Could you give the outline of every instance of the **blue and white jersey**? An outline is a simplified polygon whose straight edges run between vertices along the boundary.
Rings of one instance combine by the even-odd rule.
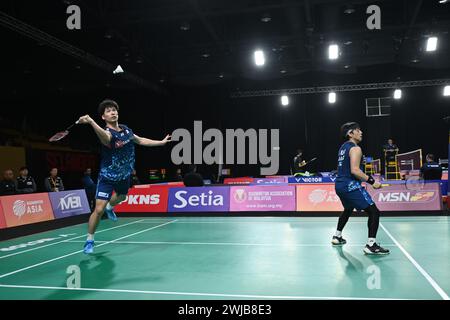
[[[339,150],[338,155],[338,170],[336,181],[336,188],[344,188],[348,191],[350,191],[361,188],[361,182],[357,178],[353,176],[351,172],[351,168],[349,152],[351,148],[357,146],[356,144],[350,141],[348,141],[343,144]]]
[[[112,137],[108,146],[102,145],[102,153],[99,176],[112,181],[121,181],[129,178],[134,167],[135,159],[135,148],[133,139],[134,135],[131,129],[124,125],[119,125],[122,131],[117,131],[108,127],[104,129],[111,133]]]

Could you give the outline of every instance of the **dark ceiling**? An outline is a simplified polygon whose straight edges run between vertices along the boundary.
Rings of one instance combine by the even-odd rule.
[[[440,4],[438,0],[339,1],[335,0],[231,0],[225,1],[203,0],[171,0],[107,1],[95,0],[33,1],[3,0],[0,5],[0,11],[90,54],[92,59],[100,58],[114,66],[120,64],[126,72],[156,87],[206,85],[227,81],[235,84],[292,79],[296,77],[322,73],[338,75],[357,75],[367,79],[367,68],[375,68],[382,74],[396,68],[404,68],[428,78],[449,74],[450,64],[449,55],[450,3]],[[0,24],[3,89],[5,94],[19,95],[25,92],[41,92],[94,90],[99,87],[131,87],[139,85],[112,73],[107,67],[102,68],[79,59],[59,51],[45,43],[27,37]],[[71,3],[81,7],[81,30],[68,30],[66,26],[66,9]],[[366,26],[368,15],[365,10],[372,3],[381,7],[381,30],[368,30]],[[263,68],[255,68],[251,55],[257,47],[265,50],[267,63]],[[341,46],[341,57],[336,61],[327,60],[327,47],[333,41]],[[431,53],[424,51],[426,37],[433,34],[439,37],[438,51]],[[270,21],[263,23],[264,18],[270,17]]]

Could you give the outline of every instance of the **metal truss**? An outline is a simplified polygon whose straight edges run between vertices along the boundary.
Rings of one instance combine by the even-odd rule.
[[[329,86],[315,87],[295,88],[287,89],[265,90],[243,91],[232,92],[230,97],[235,98],[255,97],[268,96],[291,95],[321,93],[335,92],[367,90],[390,89],[395,88],[418,87],[445,85],[450,84],[450,79],[434,79],[432,80],[419,80],[413,81],[393,82],[358,84],[351,85]]]
[[[0,11],[0,25],[10,29],[30,38],[47,45],[59,51],[99,68],[103,69],[112,74],[113,70],[118,66],[112,64],[107,61],[97,57],[65,42],[19,20]],[[160,93],[164,93],[164,90],[159,86],[126,71],[125,73],[116,75],[138,85]]]

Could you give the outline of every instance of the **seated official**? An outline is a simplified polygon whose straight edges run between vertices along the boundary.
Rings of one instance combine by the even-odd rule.
[[[49,177],[45,179],[44,184],[45,182],[45,190],[48,192],[54,192],[63,191],[64,189],[63,181],[62,181],[61,177],[57,176],[58,172],[58,168],[52,168],[50,171],[50,175]]]
[[[442,168],[438,163],[434,161],[434,155],[432,154],[427,154],[426,158],[426,162],[420,169],[420,176],[425,180],[441,180],[442,176]]]
[[[386,158],[386,161],[395,161],[395,156],[398,152],[399,151],[398,147],[394,144],[392,139],[388,139],[388,143],[382,147]]]
[[[37,189],[36,184],[34,180],[30,175],[29,177],[28,169],[25,167],[21,167],[19,171],[19,176],[16,181],[16,185],[17,193],[23,194],[32,193],[36,192]]]
[[[186,187],[191,187],[204,186],[204,183],[203,178],[200,174],[196,172],[196,166],[194,165],[189,165],[187,168],[183,178],[183,182]]]
[[[3,179],[0,183],[0,195],[13,195],[17,193],[16,186],[16,182],[14,179],[14,175],[12,169],[8,169],[4,171]]]

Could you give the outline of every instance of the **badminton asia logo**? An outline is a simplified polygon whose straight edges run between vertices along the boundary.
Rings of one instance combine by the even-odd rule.
[[[339,200],[335,192],[319,189],[315,189],[310,193],[308,197],[309,201],[316,205],[325,201],[326,202],[338,202]]]
[[[173,147],[171,154],[171,160],[175,165],[188,164],[206,164],[210,165],[215,164],[235,164],[235,150],[236,152],[237,164],[258,164],[269,167],[261,167],[260,171],[261,175],[273,175],[277,173],[279,168],[279,129],[259,129],[258,132],[254,129],[249,129],[245,131],[242,129],[225,129],[225,151],[224,148],[224,137],[222,133],[219,129],[209,128],[203,134],[202,121],[194,121],[194,134],[193,138],[187,129],[180,128],[173,131],[172,136],[172,141],[181,141]],[[248,140],[248,163],[246,161],[246,140]],[[269,151],[268,131],[270,131],[270,156]],[[206,146],[203,151],[203,142],[211,142]],[[193,144],[193,160],[191,156],[192,150],[192,142]],[[235,149],[235,140],[237,143]]]
[[[19,219],[26,214],[33,214],[42,213],[43,211],[42,204],[43,206],[43,201],[41,200],[32,201],[16,200],[13,205],[13,211],[14,215],[18,217]]]

